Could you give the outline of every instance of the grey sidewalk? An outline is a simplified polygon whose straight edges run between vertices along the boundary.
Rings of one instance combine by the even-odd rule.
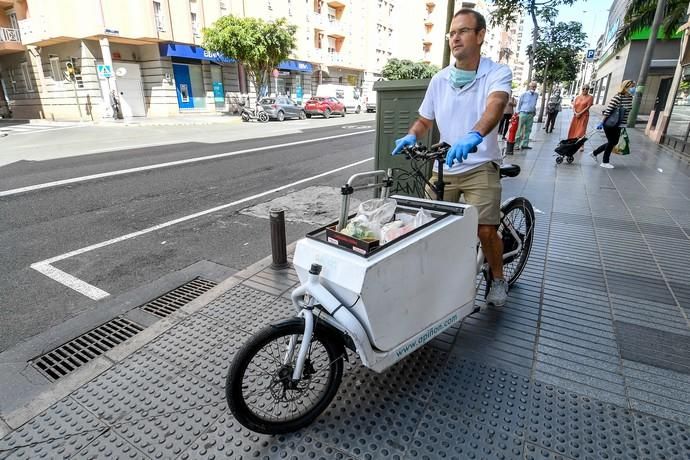
[[[553,146],[566,135],[571,111],[560,113],[555,132],[548,135],[535,123],[533,149],[508,158],[523,167],[520,177],[504,180],[504,196],[525,195],[538,210],[535,240],[530,260],[506,307],[476,314],[383,374],[374,374],[352,359],[335,400],[310,428],[287,436],[264,436],[247,431],[230,416],[224,401],[224,377],[233,354],[250,335],[271,321],[292,314],[288,296],[297,281],[293,270],[273,271],[265,260],[237,275],[154,326],[148,340],[133,340],[109,356],[114,364],[19,427],[21,415],[0,426],[0,458],[325,458],[365,458],[690,459],[690,282],[690,167],[646,139],[638,130],[631,132],[632,155],[611,158],[617,169],[606,170],[579,153],[574,164],[554,165]]]

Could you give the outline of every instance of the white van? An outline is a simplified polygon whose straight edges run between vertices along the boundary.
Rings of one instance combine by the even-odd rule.
[[[318,86],[316,94],[317,97],[334,97],[340,100],[345,106],[347,112],[360,113],[364,106],[364,102],[361,96],[361,90],[353,86],[334,84],[322,84]]]

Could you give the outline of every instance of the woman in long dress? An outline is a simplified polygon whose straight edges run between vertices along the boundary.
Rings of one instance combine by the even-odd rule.
[[[589,118],[589,110],[593,104],[593,97],[589,93],[589,86],[585,84],[582,88],[582,93],[575,98],[573,105],[574,116],[571,122],[567,138],[578,138],[584,136],[586,132]]]

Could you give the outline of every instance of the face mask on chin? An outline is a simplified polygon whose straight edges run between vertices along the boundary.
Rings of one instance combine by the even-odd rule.
[[[459,69],[454,66],[451,69],[449,77],[450,84],[456,89],[462,88],[473,81],[476,77],[476,71],[470,71]]]

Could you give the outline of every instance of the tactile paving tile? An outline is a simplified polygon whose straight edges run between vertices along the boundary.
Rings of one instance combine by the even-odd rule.
[[[230,332],[214,319],[201,315],[195,315],[167,331],[155,340],[141,349],[142,354],[149,351],[180,368],[188,368],[196,366],[200,360],[204,359],[215,346],[218,340],[227,338]]]
[[[190,373],[200,378],[223,391],[225,387],[226,378],[229,368],[236,353],[251,336],[239,330],[229,330],[227,339],[222,338],[215,342],[215,345],[208,350],[205,355],[194,363],[194,367],[190,369]]]
[[[101,419],[109,422],[134,420],[222,402],[224,395],[220,390],[200,379],[184,372],[166,361],[156,357],[149,352],[134,354],[121,364],[117,365],[76,391],[72,396]]]
[[[269,307],[275,303],[278,297],[239,284],[212,302],[200,312],[215,319],[229,327],[233,327],[253,334],[274,320],[279,318],[267,314]],[[280,303],[276,304],[280,306],[285,305],[285,299],[280,297]],[[288,316],[294,316],[294,311]]]
[[[446,415],[441,415],[433,408],[428,408],[407,452],[406,458],[436,459],[441,458],[464,459],[522,459],[524,447],[522,439],[504,432],[496,430],[483,424],[463,417],[461,413]]]
[[[635,430],[638,443],[642,458],[647,459],[661,460],[670,459],[690,459],[690,427],[667,420],[645,414],[635,412]]]
[[[176,458],[204,433],[208,431],[226,408],[225,404],[217,404],[142,420],[132,423],[115,425],[112,429],[141,451],[152,458]]]
[[[537,445],[530,443],[525,443],[525,447],[524,460],[573,460],[569,457],[566,457],[553,451],[549,450]]]
[[[431,400],[432,404],[437,410],[450,414],[460,414],[476,422],[483,423],[492,428],[520,437],[525,434],[528,415],[530,387],[529,379],[500,369],[457,357],[451,357],[445,370],[437,383],[436,390]]]
[[[66,437],[71,435],[93,431],[102,431],[108,427],[100,422],[95,416],[72,399],[68,397],[58,402],[45,411],[5,437],[0,442],[0,451]]]
[[[84,448],[78,452],[74,458],[90,460],[99,460],[105,458],[129,459],[134,460],[147,460],[148,457],[131,445],[123,438],[112,431],[107,431]]]
[[[305,432],[326,443],[355,457],[376,459],[385,458],[400,458],[413,437],[416,427],[421,419],[424,406],[423,402],[403,392],[397,392],[386,386],[377,386],[348,379],[342,382],[340,390],[330,405]]]
[[[287,435],[273,436],[260,434],[252,432],[241,425],[227,412],[219,418],[215,424],[208,432],[201,435],[179,458],[183,460],[189,460],[209,458],[217,459],[222,458],[234,459],[247,458],[270,459],[318,459],[329,460],[334,459],[350,460],[351,457],[336,449],[321,442],[310,435],[299,432]]]
[[[34,444],[18,448],[10,451],[0,452],[0,459],[4,460],[25,459],[31,460],[42,459],[72,458],[78,452],[90,443],[100,435],[101,431],[92,431]]]
[[[429,401],[448,358],[447,354],[428,344],[403,359],[382,373],[377,373],[361,365],[358,356],[354,353],[350,353],[349,364],[347,361],[343,377],[344,381],[350,381],[357,385],[366,385],[370,387],[381,387],[388,386],[393,390],[407,394],[423,401]]]
[[[536,381],[532,386],[531,403],[526,441],[547,448],[567,457],[582,459],[597,459],[601,458],[632,459],[640,458],[635,439],[633,412],[629,409],[595,400],[545,384]]]

